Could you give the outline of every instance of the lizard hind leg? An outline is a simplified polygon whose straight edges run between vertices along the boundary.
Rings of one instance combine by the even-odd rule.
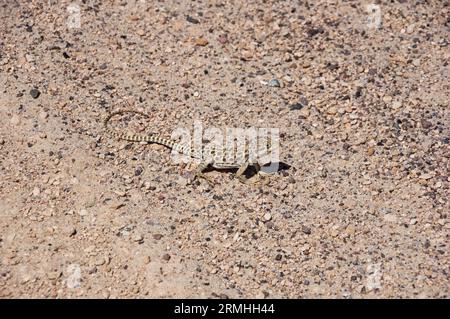
[[[209,177],[204,174],[204,171],[209,168],[210,164],[208,163],[200,163],[195,173],[193,180],[194,181],[197,179],[203,179],[207,181],[210,186],[214,186],[216,183]]]

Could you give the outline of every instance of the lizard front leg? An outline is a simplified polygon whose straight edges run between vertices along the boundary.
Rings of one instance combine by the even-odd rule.
[[[235,174],[235,178],[236,176],[241,182],[245,183],[245,182],[247,179],[244,173],[248,167],[249,166],[249,162],[247,161],[240,166],[238,170]]]

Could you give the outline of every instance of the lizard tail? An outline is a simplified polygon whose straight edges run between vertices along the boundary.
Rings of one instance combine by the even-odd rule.
[[[129,110],[120,110],[111,113],[105,118],[103,122],[103,126],[106,132],[115,138],[130,141],[136,142],[145,141],[145,140],[147,136],[142,135],[132,134],[122,132],[118,132],[110,128],[108,125],[111,118],[117,115],[121,115],[125,113],[133,113],[141,115],[145,117],[149,117],[148,115],[144,113],[139,111]]]

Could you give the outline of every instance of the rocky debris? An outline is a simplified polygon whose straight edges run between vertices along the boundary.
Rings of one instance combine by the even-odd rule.
[[[38,89],[34,88],[30,90],[30,94],[32,98],[37,99],[40,95],[40,91]]]
[[[35,298],[160,298],[448,298],[448,143],[448,81],[444,75],[448,57],[447,13],[444,1],[384,1],[380,4],[382,24],[372,26],[364,3],[343,1],[291,1],[249,2],[240,7],[182,0],[157,3],[136,0],[134,5],[82,4],[81,27],[68,29],[65,8],[30,0],[25,7],[5,2],[4,24],[13,26],[1,37],[0,54],[1,91],[0,116],[6,122],[0,126],[0,210],[7,213],[0,218],[0,297]],[[257,185],[242,185],[229,170],[204,172],[216,183],[213,187],[202,181],[192,182],[198,163],[176,161],[173,153],[160,145],[119,141],[106,133],[101,122],[111,112],[124,109],[140,110],[150,117],[125,114],[112,118],[110,128],[120,132],[153,134],[180,139],[194,134],[201,124],[205,143],[212,140],[210,128],[263,128],[279,133],[281,163],[276,172]]]

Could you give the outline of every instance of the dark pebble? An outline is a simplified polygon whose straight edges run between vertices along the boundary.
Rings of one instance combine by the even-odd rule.
[[[304,107],[308,106],[309,102],[307,98],[305,96],[301,96],[299,101],[301,105],[305,106]]]
[[[67,59],[71,57],[66,53],[68,52],[63,52],[63,56],[66,60]]]
[[[172,258],[171,257],[169,254],[165,254],[162,256],[163,260],[168,261]]]
[[[30,95],[35,99],[39,97],[40,95],[40,91],[37,89],[34,88],[30,90]]]
[[[310,28],[307,32],[307,33],[309,37],[313,37],[318,34],[321,33],[322,33],[325,31],[321,28]]]
[[[140,166],[137,166],[139,167],[136,167],[135,172],[135,176],[140,176],[142,174],[143,170],[144,169]]]
[[[265,223],[266,227],[270,229],[274,229],[275,225],[272,221],[267,222]]]
[[[303,225],[302,227],[302,231],[303,233],[308,235],[311,234],[311,228]]]
[[[186,19],[187,21],[194,24],[199,24],[200,22],[200,21],[188,15],[187,14]]]
[[[303,108],[303,105],[300,103],[296,103],[294,104],[289,106],[290,110],[299,110]]]
[[[432,125],[432,123],[424,119],[422,121],[421,119],[421,124],[424,129],[427,129],[431,127]]]
[[[281,254],[277,254],[275,258],[278,262],[279,261],[282,259],[282,255]]]
[[[155,240],[159,240],[164,236],[161,234],[154,234],[153,237]]]
[[[281,86],[279,81],[277,79],[273,79],[268,82],[268,86],[273,87],[279,87]]]
[[[105,63],[102,64],[98,67],[103,70],[106,69],[107,69],[107,64]]]

